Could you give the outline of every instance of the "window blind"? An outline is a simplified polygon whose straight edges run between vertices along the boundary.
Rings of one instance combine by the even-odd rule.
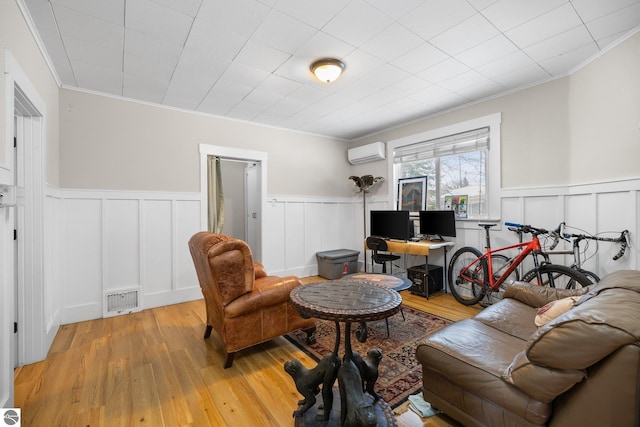
[[[489,148],[489,127],[482,128],[417,143],[399,147],[394,150],[393,156],[393,160],[395,164],[440,157],[455,154],[459,154]]]

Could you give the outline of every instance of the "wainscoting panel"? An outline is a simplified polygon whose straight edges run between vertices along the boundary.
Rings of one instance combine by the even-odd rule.
[[[198,298],[202,297],[192,259],[189,251],[188,244],[189,239],[198,231],[202,231],[201,204],[200,199],[196,200],[172,200],[173,207],[172,212],[173,229],[175,230],[175,234],[172,245],[173,255],[173,268],[175,272],[175,276],[173,279],[174,286],[171,291],[180,291],[186,293],[186,295],[194,295]]]
[[[140,261],[140,238],[141,234],[139,200],[106,200],[104,204],[105,208],[105,229],[106,233],[102,236],[105,242],[106,267],[103,285],[103,291],[135,288],[140,286],[140,272],[141,268]]]
[[[173,275],[172,231],[173,227],[172,220],[172,202],[168,200],[148,200],[143,203],[142,222],[144,229],[142,230],[143,240],[141,249],[143,269],[141,279],[145,294],[149,294],[172,291]]]
[[[103,248],[102,243],[102,201],[98,199],[87,198],[81,199],[64,199],[64,234],[62,251],[63,255],[62,281],[63,285],[62,296],[63,309],[61,321],[63,324],[102,317]]]
[[[200,207],[200,195],[189,193],[163,193],[111,192],[67,190],[61,192],[64,203],[64,224],[62,244],[63,261],[62,324],[103,317],[103,292],[125,289],[140,289],[141,309],[148,308],[201,298],[200,290],[188,247],[188,239],[201,228]]]

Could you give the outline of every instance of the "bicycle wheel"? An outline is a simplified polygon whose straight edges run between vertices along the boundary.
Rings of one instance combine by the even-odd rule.
[[[600,281],[600,277],[594,273],[590,271],[575,267],[574,268],[585,276],[587,277],[592,284],[598,283]]]
[[[506,289],[509,286],[514,282],[520,280],[518,272],[516,268],[501,284],[498,290],[493,290],[491,287],[486,289],[484,300],[480,302],[481,305],[486,306],[493,304],[503,299],[503,296]],[[504,270],[509,264],[509,259],[507,256],[500,254],[492,254],[492,268],[494,280],[496,280],[503,274]]]
[[[485,279],[488,275],[488,268],[486,258],[479,258],[483,255],[478,249],[471,247],[463,247],[454,253],[448,268],[448,278],[450,290],[457,301],[464,305],[473,305],[479,302],[485,295],[484,287]]]
[[[576,270],[566,266],[551,264],[545,264],[540,266],[539,270],[542,278],[542,286],[548,286],[563,289],[579,289],[588,286],[592,284],[588,278],[583,274]],[[526,282],[531,282],[537,284],[537,277],[536,270],[534,269],[528,272],[524,275],[522,280]]]

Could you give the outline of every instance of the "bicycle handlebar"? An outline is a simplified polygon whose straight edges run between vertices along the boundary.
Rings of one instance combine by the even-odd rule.
[[[618,252],[613,258],[614,261],[617,260],[623,256],[625,252],[628,245],[628,243],[627,238],[629,233],[628,230],[624,230],[621,234],[620,239],[622,240],[620,248]]]
[[[554,234],[554,245],[552,245],[551,250],[557,245],[558,237],[568,242],[572,238],[580,240],[592,240],[608,242],[619,243],[621,244],[620,248],[616,255],[613,256],[613,261],[617,260],[623,256],[628,246],[628,239],[629,231],[627,230],[622,231],[619,237],[613,238],[600,237],[592,235],[567,233],[565,230],[566,224],[565,222],[561,222],[556,229],[551,232]]]
[[[537,228],[530,225],[525,225],[517,223],[507,222],[505,222],[505,226],[512,228],[513,228],[517,229],[512,231],[514,231],[526,233],[530,233],[535,235],[542,234],[548,234],[549,232],[548,230],[540,228]]]

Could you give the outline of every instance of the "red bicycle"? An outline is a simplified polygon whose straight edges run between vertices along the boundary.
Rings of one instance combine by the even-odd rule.
[[[535,277],[531,277],[527,280],[542,286],[547,286],[559,288],[575,288],[577,282],[581,286],[587,286],[591,284],[588,278],[578,271],[566,266],[549,263],[543,250],[538,236],[544,234],[549,234],[549,230],[508,222],[504,224],[515,232],[532,234],[532,240],[495,249],[491,249],[490,234],[489,229],[497,224],[493,223],[479,223],[485,229],[486,237],[486,249],[484,253],[473,247],[464,247],[455,252],[452,257],[448,269],[448,279],[451,292],[457,301],[465,305],[472,305],[478,303],[486,296],[489,304],[501,298],[507,286],[518,279],[517,268],[530,254],[533,258]],[[511,258],[501,253],[512,249],[519,249],[518,253]]]

